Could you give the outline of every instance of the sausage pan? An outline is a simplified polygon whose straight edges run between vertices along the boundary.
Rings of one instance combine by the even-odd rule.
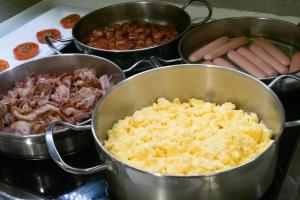
[[[179,43],[178,50],[180,57],[179,59],[167,60],[157,57],[152,57],[152,62],[158,66],[162,63],[172,63],[177,62],[190,63],[188,59],[190,54],[201,47],[222,36],[226,35],[230,37],[245,36],[249,37],[252,40],[257,37],[263,37],[268,39],[282,50],[290,58],[295,52],[300,51],[300,27],[294,24],[276,19],[251,17],[236,17],[234,18],[228,18],[212,21],[208,23],[197,26],[187,32],[181,39]],[[300,83],[292,79],[287,79],[277,85],[275,91],[288,92],[296,90],[300,88]],[[274,77],[260,78],[258,79],[264,82],[268,83],[278,76],[272,76]],[[292,74],[298,75],[299,71]]]
[[[205,0],[190,0],[184,4],[182,8],[169,4],[161,2],[134,2],[124,3],[108,6],[94,11],[86,15],[76,24],[72,30],[72,38],[58,41],[67,42],[74,41],[77,48],[81,53],[97,55],[112,60],[123,69],[130,67],[138,61],[143,59],[148,58],[152,55],[159,55],[164,58],[169,59],[174,57],[174,49],[177,49],[178,43],[181,36],[193,26],[204,23],[210,19],[212,14],[212,6]],[[96,29],[103,29],[109,25],[116,23],[122,23],[127,21],[138,20],[145,20],[154,23],[163,25],[167,24],[174,25],[179,32],[179,35],[174,39],[166,43],[146,48],[130,50],[110,50],[100,49],[88,46],[85,44],[92,31]],[[201,22],[194,24],[191,23],[191,19],[187,12],[183,10],[194,1],[198,1],[204,4],[208,10],[208,15]],[[46,40],[48,45],[55,53],[59,53],[59,50],[54,47],[49,40]]]
[[[0,73],[0,94],[7,95],[7,91],[13,88],[16,81],[23,80],[33,73],[42,74],[48,73],[56,75],[59,75],[66,72],[72,72],[77,69],[84,67],[89,67],[95,69],[97,75],[107,74],[112,76],[112,81],[115,83],[122,81],[125,77],[121,69],[114,63],[106,59],[99,57],[90,55],[70,54],[63,55],[58,55],[46,57],[25,63],[13,68]],[[25,159],[45,159],[50,157],[46,145],[44,134],[40,134],[23,136],[10,133],[5,133],[0,131],[0,152],[1,152],[13,157]],[[59,150],[64,155],[79,151],[85,148],[92,143],[92,135],[87,131],[72,132],[72,131],[65,129],[60,129],[55,131],[55,140],[57,141]],[[81,125],[89,123],[90,119],[81,123]]]

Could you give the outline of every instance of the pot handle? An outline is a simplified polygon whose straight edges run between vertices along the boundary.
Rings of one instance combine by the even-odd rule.
[[[109,167],[107,164],[103,164],[99,165],[89,168],[79,168],[73,167],[65,163],[61,157],[55,145],[53,137],[53,132],[56,126],[59,125],[63,126],[75,131],[80,130],[89,130],[91,129],[91,125],[76,126],[62,121],[55,121],[48,126],[46,130],[46,142],[48,149],[50,155],[55,162],[64,170],[70,173],[75,174],[85,175],[86,174],[90,174],[107,169],[109,169]]]
[[[206,23],[207,21],[211,19],[212,13],[212,7],[210,3],[206,0],[188,0],[182,7],[183,10],[193,2],[196,1],[198,1],[202,3],[206,6],[208,10],[208,14],[203,20],[198,23],[191,24],[190,26],[193,26],[191,27],[198,25]]]
[[[124,73],[127,73],[135,69],[142,63],[146,63],[153,67],[153,65],[150,60],[145,59],[141,59],[143,60],[140,60],[135,63],[130,67],[127,69],[123,70]]]
[[[56,39],[49,36],[46,36],[45,39],[45,41],[47,45],[53,52],[53,53],[58,54],[62,54],[58,48],[57,50],[57,46],[56,48],[51,41],[52,40],[64,43],[67,42],[71,42],[75,39],[71,38],[61,39]]]
[[[300,81],[300,77],[293,75],[282,75],[280,76],[275,79],[270,83],[268,85],[269,88],[271,88],[276,85],[276,84],[284,79],[289,78],[296,79],[294,80]],[[300,124],[300,120],[294,120],[296,121],[285,122],[285,127],[292,127],[299,126]]]
[[[154,66],[154,68],[159,68],[163,66],[161,63],[164,63],[162,64],[167,65],[179,63],[183,63],[183,59],[181,58],[167,60],[156,56],[151,56],[150,59],[151,61]]]

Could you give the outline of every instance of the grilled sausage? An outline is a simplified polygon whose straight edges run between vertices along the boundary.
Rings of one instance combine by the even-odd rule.
[[[235,49],[248,43],[248,38],[244,36],[240,36],[242,37],[237,37],[230,40],[231,41],[227,43],[218,48],[207,54],[204,57],[205,60],[211,60],[217,57],[219,57],[225,54],[230,51]]]
[[[254,64],[264,72],[265,72],[267,76],[273,76],[277,74],[278,74],[276,70],[269,64],[267,63],[258,56],[248,49],[244,47],[241,47],[236,51],[240,54],[246,58]]]
[[[267,41],[266,39],[262,38],[258,38],[253,42],[256,44],[261,47],[267,52],[280,62],[283,65],[288,66],[290,63],[290,61],[288,57],[278,48],[272,44]]]
[[[255,65],[244,57],[235,51],[233,50],[232,50],[227,53],[228,58],[243,69],[250,74],[254,76],[259,78],[266,77],[266,74]]]
[[[192,53],[188,58],[189,61],[191,62],[195,62],[203,58],[204,55],[223,45],[224,44],[229,42],[230,40],[228,36],[223,36],[206,45]]]
[[[218,57],[219,58],[216,58],[213,60],[213,64],[224,67],[232,69],[237,69],[233,64],[222,58]]]
[[[292,56],[291,63],[289,70],[290,73],[295,72],[299,70],[300,70],[300,52],[297,52]]]

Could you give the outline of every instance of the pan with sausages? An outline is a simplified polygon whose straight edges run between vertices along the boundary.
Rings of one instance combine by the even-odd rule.
[[[179,40],[191,27],[204,23],[210,19],[212,14],[212,8],[207,0],[196,0],[207,7],[208,12],[199,12],[199,17],[203,18],[199,23],[192,23],[191,17],[184,9],[195,0],[188,0],[181,8],[167,3],[159,2],[128,2],[104,7],[94,11],[82,17],[72,29],[72,38],[69,40],[64,39],[59,41],[64,42],[69,41],[73,41],[79,51],[85,54],[91,54],[103,57],[113,61],[123,69],[129,68],[138,62],[143,59],[148,59],[150,56],[157,55],[167,59],[171,59],[178,55],[177,49]],[[54,47],[48,38],[47,44],[56,54],[60,51]]]
[[[179,45],[179,53],[183,61],[190,63],[202,63],[210,61],[215,65],[232,68],[243,71],[259,79],[267,82],[277,77],[277,76],[291,73],[296,74],[300,72],[300,27],[291,23],[273,19],[249,17],[240,17],[238,18],[229,18],[213,21],[190,30],[181,40]],[[260,27],[259,29],[254,27]],[[221,63],[219,59],[222,59]]]
[[[274,19],[267,18],[245,17],[237,17],[233,18],[227,18],[213,21],[197,26],[186,33],[181,39],[179,43],[179,59],[167,60],[155,57],[151,60],[158,60],[160,63],[169,64],[176,62],[187,63],[199,63],[216,65],[242,71],[251,75],[267,83],[281,75],[296,74],[300,74],[300,27],[291,23]],[[286,84],[277,84],[281,91],[288,91],[300,89],[300,84],[292,79],[288,78],[282,82]]]

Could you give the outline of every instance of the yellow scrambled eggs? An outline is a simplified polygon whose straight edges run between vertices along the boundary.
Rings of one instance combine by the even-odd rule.
[[[221,105],[192,98],[187,102],[181,103],[179,99],[175,99],[171,102],[164,98],[160,98],[152,106],[146,107],[123,119],[118,121],[108,132],[108,138],[105,142],[105,148],[117,158],[128,165],[147,171],[163,174],[174,175],[198,175],[210,173],[235,167],[254,158],[264,150],[273,141],[271,140],[272,132],[258,118],[256,114],[244,112],[243,110],[238,110],[234,104],[227,102]]]

